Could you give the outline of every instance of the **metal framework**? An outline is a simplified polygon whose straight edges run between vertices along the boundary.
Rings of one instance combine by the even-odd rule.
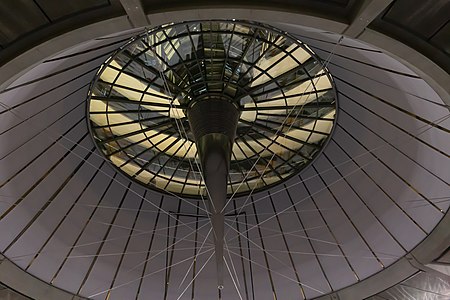
[[[328,139],[334,125],[336,109],[336,95],[332,79],[327,70],[309,47],[286,33],[262,24],[237,21],[202,21],[165,25],[145,32],[132,40],[108,59],[98,73],[90,91],[90,102],[88,108],[92,133],[99,149],[119,169],[143,185],[185,196],[197,197],[205,194],[205,187],[197,160],[197,149],[186,112],[198,97],[225,97],[237,107],[240,113],[235,140],[232,150],[227,189],[229,195],[257,191],[278,183],[298,173],[316,157]]]

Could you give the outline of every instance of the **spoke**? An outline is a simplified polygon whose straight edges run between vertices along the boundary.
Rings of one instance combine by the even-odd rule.
[[[240,299],[240,300],[244,300],[243,299],[240,292],[232,273],[231,272],[230,268],[229,267],[225,257],[223,257],[223,259],[224,261],[229,274],[232,280],[233,284]],[[230,257],[230,261],[232,262],[231,255]],[[236,280],[238,279],[236,274]],[[228,252],[229,254],[229,251]]]
[[[311,161],[311,157],[307,157],[302,154],[301,151],[302,150],[301,147],[298,149],[293,149],[289,148],[282,143],[281,143],[276,139],[272,141],[272,143],[277,145],[295,154],[290,157],[292,157],[295,155],[301,156],[304,159],[308,161]],[[251,130],[262,137],[266,139],[271,140],[271,138],[261,132],[256,130],[252,128]]]
[[[173,122],[169,119],[167,120],[159,123],[154,125],[154,126],[147,127],[136,131],[131,132],[121,135],[117,135],[113,137],[106,139],[98,141],[97,142],[97,143],[104,144],[126,138],[143,133],[169,125]],[[166,129],[164,130],[166,131],[171,129],[170,127]],[[156,133],[156,134],[152,136],[152,137],[158,134],[160,133]]]
[[[92,125],[90,126],[94,129],[109,128],[119,126],[134,124],[138,124],[143,122],[147,122],[157,120],[165,119],[168,117],[166,116],[159,116],[155,117],[152,117],[143,119],[139,119],[123,122],[110,124],[102,125]],[[156,124],[158,123],[154,123],[152,124]]]
[[[139,232],[121,236],[113,238],[109,238],[96,241],[87,243],[79,244],[69,247],[64,247],[53,250],[49,250],[45,251],[45,250],[32,253],[24,254],[15,256],[7,257],[12,260],[17,260],[22,259],[26,257],[33,256],[45,253],[54,253],[58,252],[62,250],[71,250],[75,249],[94,245],[112,241],[116,241],[130,237],[136,237],[154,233],[156,231],[164,231],[170,228],[174,228],[176,226],[170,226],[168,227],[162,227],[157,229]],[[184,223],[187,225],[194,224],[197,222],[188,222],[190,223]],[[104,225],[114,225],[109,223],[107,224]],[[166,236],[165,234],[160,236]]]
[[[144,142],[150,140],[148,139],[157,136],[159,133],[157,133],[153,135],[152,136],[148,136],[144,134],[145,137],[144,138],[137,141],[129,144],[125,146],[121,146],[119,145],[121,144],[117,143],[120,147],[118,148],[111,145],[107,145],[116,151],[105,153],[106,156],[109,157],[118,153],[122,152],[127,149],[140,144]],[[160,133],[164,133],[171,130],[169,129],[171,128],[167,128],[160,132]]]
[[[237,285],[240,287],[241,287],[238,275],[232,259],[230,254],[228,250],[228,245],[226,241],[224,241],[225,248],[227,252],[230,261],[231,267],[232,265],[233,272],[235,276]],[[225,256],[224,258],[225,262],[226,262]],[[231,271],[230,274],[231,276]]]
[[[133,175],[132,174],[132,178],[136,178],[140,174],[150,165],[157,159],[162,155],[164,155],[165,151],[166,151],[181,140],[179,137],[178,139],[176,139],[165,148],[161,150],[158,149],[158,153],[152,157],[153,158],[147,160],[145,164],[141,166],[141,169]],[[173,136],[167,136],[167,137],[163,139],[152,147],[153,148],[163,143],[168,139],[172,137]],[[143,151],[132,158],[133,160],[145,153],[151,150],[151,148],[148,148]],[[156,173],[152,173],[156,175],[157,177],[159,173],[163,167],[163,165]]]
[[[180,80],[185,86],[189,86],[189,83],[185,81],[185,79],[180,76],[177,71],[172,68],[166,61],[165,58],[161,57],[155,50],[154,52],[154,46],[152,45],[150,45],[143,40],[141,41],[146,44],[148,48],[149,49],[150,49],[154,56],[158,58],[158,60],[164,64],[172,73],[172,74]],[[179,91],[179,89],[178,85],[174,84],[174,83],[170,81],[167,83],[169,83],[171,87],[176,87]],[[164,74],[163,77],[165,78]]]
[[[196,81],[195,80],[194,76],[191,74],[190,69],[186,66],[186,62],[183,58],[181,54],[179,53],[177,49],[167,35],[166,31],[164,30],[163,32],[166,37],[172,48],[175,52],[179,58],[181,63],[189,76],[190,76],[192,82]],[[192,87],[192,83],[191,85],[187,85],[190,87]],[[168,65],[166,61],[165,63],[167,65]],[[174,67],[173,65],[172,68]],[[203,76],[202,77],[203,79]]]
[[[261,146],[266,148],[266,150],[279,159],[283,161],[283,164],[288,164],[291,168],[295,169],[295,166],[291,165],[289,162],[290,158],[297,154],[298,150],[294,150],[287,147],[283,144],[279,142],[275,139],[276,140],[271,140],[270,144],[268,146],[264,146],[260,141],[253,136],[250,137]],[[269,148],[273,145],[273,144],[285,149],[286,150],[291,153],[294,153],[287,160]],[[267,136],[256,130],[252,128],[251,127],[251,131],[260,136],[264,139],[270,140]],[[278,168],[282,165],[275,167],[276,170]],[[308,158],[301,156],[306,159]]]
[[[125,272],[128,273],[129,273],[138,268],[149,261],[150,261],[154,258],[168,251],[169,249],[174,248],[174,246],[183,241],[186,241],[186,238],[195,233],[196,231],[191,229],[191,231],[186,235],[180,239],[175,242],[172,243],[165,248],[158,252],[154,255],[150,257],[142,262],[134,266]],[[197,231],[209,224],[207,223],[205,223],[197,229]],[[174,218],[179,221],[182,225],[181,221],[178,220],[178,218]],[[170,227],[165,227],[168,228]],[[176,238],[175,236],[174,239]]]
[[[225,223],[229,228],[240,236],[242,237],[253,245],[255,246],[261,251],[272,258],[277,261],[285,267],[289,268],[290,269],[291,267],[269,252],[247,237],[242,233],[241,233],[235,229],[232,225],[228,224],[228,222],[225,222]],[[293,281],[297,282],[296,280]],[[259,225],[254,225],[257,226]]]
[[[295,129],[304,131],[312,133],[315,133],[328,136],[329,134],[330,133],[322,132],[317,130],[311,129],[307,129],[302,127],[294,126],[290,126],[291,129]],[[289,126],[286,124],[282,124],[282,123],[271,120],[258,119],[258,117],[255,121],[255,123],[265,126],[264,125],[260,123],[262,122],[269,123],[277,125],[280,127],[284,126],[287,127]],[[293,123],[294,125],[294,122]]]
[[[156,83],[158,76],[152,70],[152,72],[155,76],[156,77],[149,81],[148,79],[142,77],[135,73],[127,71],[126,69],[122,69],[110,64],[108,67],[115,70],[120,72],[121,73],[128,75],[142,82],[144,84],[149,86],[147,87],[153,86],[151,87],[156,87],[160,89],[162,88],[162,86]],[[144,67],[137,61],[133,60],[129,61],[125,67],[125,68],[129,66],[132,62],[137,62],[144,70]],[[111,89],[111,87],[112,83],[110,83],[99,78],[99,82],[109,85]]]
[[[264,148],[258,153],[245,139],[241,138],[241,139],[244,143],[250,149],[264,162],[266,162],[266,165],[270,168],[271,172],[275,173],[279,179],[282,179],[282,176],[272,167],[271,162],[272,160],[267,161],[265,157],[262,156],[263,152],[266,150],[268,150],[268,147]],[[261,178],[264,182],[264,175],[268,174],[265,169],[261,174],[262,178]]]
[[[226,70],[226,66],[228,62],[229,58],[229,55],[233,39],[235,32],[236,24],[233,24],[233,28],[231,32],[229,43],[227,50],[224,51],[225,57],[223,63],[223,67],[222,69],[220,81],[223,82],[225,75]],[[230,76],[230,78],[232,78],[234,73],[233,71]],[[223,89],[222,94],[224,91]]]
[[[178,152],[184,147],[187,142],[187,140],[182,140],[182,142],[180,146],[174,152],[170,157],[170,158],[165,161],[163,165],[160,166],[160,168],[148,182],[149,183],[153,181],[159,174],[162,170],[173,169],[173,168],[166,166],[168,163],[176,157]],[[174,177],[179,167],[185,158],[187,154],[187,152],[186,152],[183,157],[178,163],[172,174],[168,180],[168,181],[165,187],[166,189],[170,182]],[[178,143],[181,139],[179,139],[175,141]]]
[[[306,284],[300,282],[287,276],[272,269],[270,269],[263,265],[258,263],[253,260],[251,260],[244,256],[242,256],[238,253],[229,250],[231,254],[232,254],[245,260],[252,264],[256,265],[266,270],[278,275],[304,287],[312,290],[321,294],[325,294],[326,293]]]
[[[128,55],[132,60],[136,62],[149,71],[153,73],[157,72],[156,73],[156,79],[160,74],[160,72],[154,68],[149,66],[144,62],[143,62],[141,58],[137,56],[133,56],[129,55],[126,51],[124,53]],[[154,55],[158,58],[159,61],[164,62],[164,63],[173,73],[176,76],[182,81],[184,82],[184,80],[180,77],[179,76],[176,71],[175,71],[166,63],[165,63],[164,59],[159,56],[156,52],[152,50],[152,46],[149,45],[142,40],[142,42],[149,48],[146,50],[150,49]],[[170,81],[168,82],[171,87],[172,88],[177,91],[179,92],[183,91],[179,88],[179,86]]]
[[[283,73],[275,77],[271,77],[267,72],[268,69],[263,70],[263,72],[258,76],[262,76],[262,73],[270,78],[268,81],[248,89],[248,94],[252,94],[253,96],[257,96],[275,91],[279,89],[280,88],[275,88],[259,93],[255,94],[252,92],[262,89],[267,86],[273,83],[277,82],[287,76],[297,72],[298,71],[305,68],[302,64],[296,67],[295,67],[290,70]],[[306,79],[300,79],[302,80],[292,82],[288,84],[282,86],[283,89],[292,85],[297,85],[306,81],[311,80],[308,78]],[[287,55],[280,59],[283,60],[289,55]],[[256,79],[258,78],[253,78]]]
[[[193,51],[197,65],[196,65],[198,69],[200,72],[203,83],[206,87],[205,76],[203,73],[203,69],[200,64],[200,59],[198,58],[197,51],[195,51],[196,47],[193,40],[192,35],[192,34],[189,29],[189,27],[190,26],[186,25],[187,32],[190,40]]]
[[[114,290],[131,284],[136,282],[140,280],[156,274],[164,271],[169,268],[171,268],[178,265],[190,260],[194,258],[194,255],[189,257],[172,264],[171,265],[150,273],[132,280],[113,287],[88,296],[90,298],[92,298],[109,292]],[[202,254],[208,253],[209,252],[213,250],[211,249],[207,249],[209,250],[205,250]],[[214,253],[213,253],[208,260],[212,257]]]
[[[333,245],[337,245],[339,244],[333,242],[327,241],[322,239],[310,238],[307,236],[296,234],[298,232],[304,232],[317,229],[326,228],[325,224],[324,226],[318,226],[297,230],[288,232],[284,232],[284,236],[285,235],[293,236],[294,237],[318,242]],[[265,237],[264,238],[269,238],[282,236],[283,234],[279,231],[268,227],[260,226],[258,227],[266,231],[274,232],[277,234],[273,234]],[[247,223],[234,220],[229,220],[234,223],[238,223],[244,225],[252,225]],[[227,240],[230,242],[235,240],[239,237],[238,236]],[[259,240],[264,239],[262,238],[256,238],[253,240]],[[273,213],[269,214],[273,216]],[[260,216],[259,213],[258,216]],[[246,215],[249,216],[251,215]]]
[[[77,255],[67,256],[67,259],[89,258],[98,257],[109,257],[113,256],[130,255],[144,254],[156,252],[161,251],[161,249],[154,249],[156,250],[146,251],[133,251],[119,252],[113,253],[99,254],[95,254]],[[175,251],[183,251],[196,249],[196,247],[182,247],[184,248],[179,248],[172,250]],[[209,251],[213,249],[214,246],[210,245],[209,245],[204,248],[208,248],[204,251]],[[194,260],[196,259],[194,256]],[[185,240],[188,241],[190,240]],[[167,250],[162,250],[165,251]]]
[[[331,102],[312,102],[301,105],[290,105],[270,106],[262,106],[248,107],[244,107],[240,110],[245,111],[253,111],[268,110],[293,109],[291,110],[298,108],[323,108],[327,107],[334,108],[335,106],[335,102],[333,101]]]
[[[281,39],[281,36],[279,34],[274,41],[270,42],[266,40],[262,39],[260,40],[270,45],[269,47],[260,53],[259,57],[258,57],[241,77],[241,81],[260,61],[269,51],[272,47],[276,47],[276,43]],[[263,45],[263,44],[264,43],[260,44]]]
[[[385,144],[374,148],[370,150],[365,151],[360,154],[355,156],[318,173],[293,184],[289,185],[282,189],[273,192],[272,195],[280,193],[296,185],[301,184],[305,181],[312,179],[344,165],[351,162],[354,162],[356,158],[359,158],[385,148],[389,145]],[[346,175],[329,184],[325,187],[308,196],[301,199],[292,205],[278,212],[277,215],[287,212],[288,210],[305,201],[316,194],[317,194],[340,181],[352,175],[368,166],[376,161],[376,158],[371,158],[368,162],[364,164],[360,164],[357,168]],[[435,127],[431,125],[425,124],[419,128],[420,132],[415,135],[409,136],[403,140],[398,144],[405,144],[409,142],[418,136]],[[450,118],[450,114],[433,121],[439,124]],[[255,204],[259,202],[268,198],[270,196],[263,196],[253,202]],[[250,204],[245,203],[242,206],[240,211]],[[272,217],[263,221],[264,222],[276,216],[272,216]],[[395,142],[399,142],[396,139]],[[423,130],[423,128],[427,128]],[[250,228],[250,230],[254,228]]]
[[[254,33],[248,41],[242,54],[238,62],[234,68],[233,69],[231,74],[233,75],[236,71],[240,65],[244,63],[244,59],[250,49],[250,47],[254,42],[259,32],[259,29],[255,29]],[[232,76],[230,76],[230,77],[227,82],[226,81],[223,91],[223,94],[231,82],[232,78]],[[231,46],[231,42],[230,40],[230,44]]]
[[[327,88],[325,89],[317,90],[315,89],[311,91],[285,95],[286,92],[283,92],[281,96],[273,97],[271,97],[267,99],[262,100],[258,100],[255,102],[258,107],[264,107],[259,104],[280,100],[283,100],[302,97],[304,96],[315,95],[319,93],[324,93],[329,92],[334,90],[331,88]],[[320,100],[312,100],[317,102],[310,102],[313,103],[320,103]],[[282,90],[280,90],[280,92],[284,91],[284,89],[288,86],[283,86]],[[261,95],[267,94],[268,92],[269,91],[264,91],[266,92],[261,93]],[[275,91],[279,90],[277,88],[273,90]],[[318,99],[321,96],[317,96]],[[254,97],[257,95],[253,95]]]
[[[177,105],[168,103],[164,103],[152,102],[140,100],[133,100],[126,97],[116,96],[92,96],[91,99],[104,101],[107,102],[111,102],[124,103],[136,105],[146,105],[158,107],[170,108],[174,108],[185,109],[186,107],[182,105]],[[163,99],[169,99],[167,98],[163,98],[159,96],[158,97],[158,98]]]
[[[196,253],[193,260],[192,261],[181,282],[179,286],[180,289],[186,279],[189,273],[197,259],[198,255],[198,253],[200,253],[204,246],[207,239],[212,231],[212,227],[211,227],[201,245],[199,249],[199,252]],[[215,247],[213,246],[208,246],[211,247]],[[193,248],[196,249],[197,249],[197,247]]]
[[[234,164],[238,167],[238,168],[242,176],[242,178],[245,178],[246,176],[244,173],[243,169],[241,167],[240,163],[237,162],[239,162],[234,152],[232,152],[232,157],[234,157],[234,159],[237,163]],[[239,185],[237,189],[236,187],[236,190],[232,193],[233,195],[238,192],[239,189],[241,185]],[[246,180],[245,183],[246,184],[248,189],[250,190],[251,188]],[[241,181],[242,183],[242,180]]]
[[[288,126],[283,124],[281,127],[280,125],[278,130],[277,130],[258,123],[256,122],[250,122],[245,120],[241,120],[241,122],[246,124],[253,125],[258,128],[259,128],[267,132],[275,134],[278,137],[282,137],[304,145],[310,146],[317,149],[321,146],[317,144],[312,144],[307,142],[288,135],[287,134],[282,132],[282,128]],[[292,127],[288,127],[288,132],[289,130]]]
[[[276,78],[274,78],[270,75],[268,71],[269,71],[277,66],[280,62],[284,60],[288,57],[292,55],[289,55],[301,47],[297,45],[297,46],[293,48],[290,52],[286,52],[285,50],[282,50],[284,55],[271,64],[271,65],[263,70],[258,67],[256,63],[253,67],[260,69],[262,72],[258,75],[251,79],[253,80],[248,83],[247,82],[247,86],[251,86],[252,84],[253,83],[264,75],[270,78],[270,83],[274,83],[276,82]],[[269,50],[271,46],[272,47],[279,48],[279,46],[274,43],[270,45]],[[264,85],[265,87],[264,83],[259,85],[258,86]]]
[[[334,121],[334,119],[332,118],[325,118],[312,115],[307,115],[299,114],[298,116],[303,119],[319,120],[326,121]],[[285,117],[288,115],[286,114],[278,114],[262,112],[258,112],[258,116],[278,117]]]
[[[190,282],[182,292],[177,299],[178,300],[181,298],[186,291],[192,284],[204,268],[210,260],[214,255],[215,253],[213,252],[206,261],[200,269],[199,271]]]
[[[137,159],[144,154],[155,149],[159,150],[158,149],[157,147],[162,143],[163,143],[171,137],[173,137],[169,135],[168,135],[163,139],[158,142],[158,143],[154,144],[150,147],[146,148],[140,152],[133,156],[128,156],[127,160],[120,165],[119,164],[119,168],[121,168],[126,165],[133,161],[136,162]],[[142,166],[140,166],[140,170],[133,175],[132,177],[136,177],[137,176],[150,164],[162,154],[162,152],[160,151],[150,159],[146,161],[146,163]],[[164,149],[165,150],[169,148]]]
[[[148,93],[148,89],[152,86],[147,83],[144,84],[148,87],[143,90],[126,85],[122,85],[116,82],[119,78],[119,76],[117,76],[117,77],[113,83],[107,82],[99,79],[99,83],[103,83],[104,84],[109,85],[110,90],[107,96],[111,96],[111,93],[112,89],[118,88],[127,90],[138,93],[143,95],[147,95],[155,97],[159,99],[165,100],[167,101],[171,100],[166,96],[164,96],[149,92]],[[117,93],[121,94],[122,93],[117,91]],[[98,95],[97,95],[97,97],[103,97]]]
[[[323,253],[311,252],[297,251],[273,249],[267,249],[267,248],[264,250],[270,252],[275,253],[290,254],[303,255],[307,255],[327,257],[348,258],[364,259],[371,260],[376,260],[380,259],[389,260],[396,260],[402,257],[398,255],[388,254],[383,253],[382,255],[387,255],[385,256],[357,256],[338,254]],[[253,251],[256,250],[261,250],[257,248],[252,248],[242,247],[242,249]],[[230,246],[229,248],[238,250],[241,248],[239,247],[234,247]]]

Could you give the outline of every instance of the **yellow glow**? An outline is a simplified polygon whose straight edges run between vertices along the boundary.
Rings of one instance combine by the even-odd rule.
[[[307,46],[303,46],[284,35],[267,29],[229,22],[210,28],[206,23],[202,34],[191,28],[193,34],[188,36],[185,24],[169,26],[158,32],[149,32],[147,36],[132,43],[126,50],[140,56],[144,63],[157,69],[154,76],[142,71],[137,60],[128,67],[122,67],[123,63],[113,57],[105,62],[106,66],[98,75],[101,80],[112,85],[113,96],[99,84],[102,96],[111,97],[111,102],[93,94],[90,100],[90,119],[93,124],[93,133],[104,139],[99,144],[109,159],[124,172],[142,183],[172,192],[206,196],[204,185],[198,172],[193,176],[192,164],[197,164],[197,149],[194,142],[189,141],[184,127],[179,120],[186,118],[186,109],[181,109],[182,97],[191,100],[192,93],[221,92],[217,80],[228,80],[232,69],[237,68],[225,93],[230,94],[238,89],[242,83],[249,94],[236,92],[243,97],[240,103],[246,110],[241,111],[240,118],[243,122],[238,125],[238,133],[244,132],[247,126],[251,127],[251,131],[235,141],[232,150],[232,169],[229,174],[232,181],[227,187],[228,194],[236,190],[247,173],[250,178],[239,188],[242,192],[272,184],[300,169],[307,160],[295,154],[301,149],[305,156],[314,155],[315,151],[303,146],[302,142],[320,144],[332,130],[336,111],[313,105],[302,111],[301,106],[319,101],[326,101],[333,86],[326,69],[322,68],[318,60],[312,59]],[[211,76],[201,77],[191,65],[182,60],[195,59]],[[189,77],[190,71],[199,84],[206,80],[206,85],[193,92],[194,88],[189,86],[193,82]],[[224,48],[227,59],[231,58],[237,63],[223,66]],[[192,57],[192,51],[204,51],[206,58]],[[173,96],[167,88],[168,83],[179,86]],[[299,71],[302,66],[311,71],[311,79]],[[266,54],[255,62],[255,67],[251,69],[250,62],[267,50]],[[298,117],[297,113],[312,114],[310,119]],[[195,49],[202,36],[204,49]],[[315,113],[328,120],[314,120]],[[144,77],[151,77],[159,83],[152,83]],[[116,141],[104,143],[116,136]],[[167,82],[162,83],[162,76],[166,76]],[[132,143],[131,148],[119,149]],[[217,36],[212,32],[220,28]],[[249,158],[248,163],[238,162]],[[142,155],[136,156],[136,152],[142,151]],[[268,128],[258,127],[255,122]],[[222,42],[225,48],[216,45]],[[279,175],[271,171],[276,168]],[[260,173],[266,174],[259,180]],[[140,107],[143,114],[138,116]],[[241,57],[245,49],[246,57]],[[149,50],[147,43],[153,45]],[[255,32],[255,39],[250,37]],[[151,159],[154,154],[159,157]],[[161,124],[158,128],[152,126]]]
[[[155,147],[160,151],[164,150],[170,143],[174,142],[177,138],[168,135],[155,130],[150,130],[145,133],[147,134],[139,133],[135,134],[126,138],[128,141],[135,142],[145,139],[149,136],[155,135],[150,141],[146,140],[140,143],[141,147],[151,148],[155,144],[166,138],[168,138]],[[146,126],[136,123],[131,123],[133,124],[122,125],[110,127],[110,128],[114,135],[123,135],[140,130]],[[123,114],[113,114],[114,110],[110,106],[108,109],[108,117],[111,125],[112,124],[134,121]],[[91,114],[90,117],[91,121],[100,126],[108,125],[107,114]],[[105,111],[106,105],[104,101],[91,99],[90,104],[90,111]],[[186,156],[188,158],[194,158],[197,150],[195,144],[188,140],[186,143],[186,150],[193,144]],[[166,151],[166,154],[180,157],[184,156],[184,153],[174,153],[173,147]]]
[[[276,63],[276,65],[267,71],[268,74],[273,78],[274,78],[289,71],[303,63],[311,57],[310,54],[300,47],[293,51],[290,56],[285,54],[287,53],[282,52],[274,56],[267,59],[262,59],[257,65],[259,68],[265,70],[273,64]],[[251,86],[256,86],[272,79],[265,74],[254,81],[253,81]],[[288,52],[292,51],[295,47],[299,46],[295,44],[291,44],[286,50]],[[261,72],[254,68],[253,76],[256,76]],[[294,56],[299,63],[293,59]],[[278,63],[277,61],[281,59]]]

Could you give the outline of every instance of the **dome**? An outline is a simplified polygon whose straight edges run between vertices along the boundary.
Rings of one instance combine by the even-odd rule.
[[[449,95],[440,55],[430,59],[411,47],[382,33],[382,12],[389,16],[397,12],[398,0],[388,7],[360,6],[351,24],[314,14],[316,4],[286,4],[283,8],[206,4],[193,8],[161,3],[156,7],[143,0],[140,15],[122,0],[126,9],[107,4],[80,9],[79,15],[71,15],[69,6],[60,9],[69,12],[58,20],[50,6],[41,7],[54,26],[69,26],[46,35],[45,27],[39,27],[46,40],[31,43],[34,32],[1,47],[7,61],[1,68],[0,200],[0,282],[33,299],[248,299],[367,299],[406,279],[409,284],[430,270],[432,262],[444,259],[449,243]],[[224,160],[229,165],[215,173],[206,170],[203,137],[220,133]],[[225,171],[224,202],[213,201],[208,180]],[[345,4],[324,3],[323,14],[343,15]],[[8,58],[7,54],[24,40],[30,41],[29,50]],[[91,14],[99,19],[78,25],[62,22]],[[217,212],[212,208],[217,203],[224,205]],[[260,58],[251,60],[250,51]]]

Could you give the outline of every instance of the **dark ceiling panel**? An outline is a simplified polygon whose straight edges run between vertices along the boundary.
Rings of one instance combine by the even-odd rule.
[[[97,8],[101,6],[109,5],[109,0],[85,0],[69,1],[65,1],[63,5],[60,0],[35,0],[49,18],[53,21],[69,15],[75,14],[91,9]]]
[[[0,1],[0,44],[4,46],[10,43],[22,35],[35,29],[41,26],[49,23],[45,16],[34,2],[29,0],[16,0],[12,1]]]
[[[449,9],[450,11],[450,0],[435,0],[431,1],[415,0],[396,0],[394,3],[384,16],[384,20],[398,25],[414,33],[419,35],[423,38],[428,39],[432,37],[436,32],[450,20]]]
[[[232,0],[225,3],[222,1],[216,1],[212,0],[208,1],[196,0],[185,2],[177,0],[165,0],[167,1],[159,0],[143,0],[144,5],[175,5],[175,4],[179,6],[184,5],[194,6],[202,4],[215,4],[225,6],[223,5],[234,3],[239,3],[243,5],[248,5],[257,3],[261,6],[268,4],[272,5],[277,4],[281,7],[284,5],[311,6],[319,7],[320,6],[346,6],[350,2],[354,2],[349,0],[279,0],[257,1],[248,0],[234,1]]]
[[[179,8],[212,7],[232,7],[243,8],[247,7],[287,11],[311,13],[331,17],[333,19],[346,19],[352,13],[351,9],[354,4],[355,0],[263,0],[229,0],[225,1],[221,0],[193,0],[189,1],[171,0],[142,0],[145,11],[148,13]]]
[[[449,54],[450,54],[450,22],[446,22],[448,23],[441,29],[431,38],[430,42],[440,49],[444,51]]]

